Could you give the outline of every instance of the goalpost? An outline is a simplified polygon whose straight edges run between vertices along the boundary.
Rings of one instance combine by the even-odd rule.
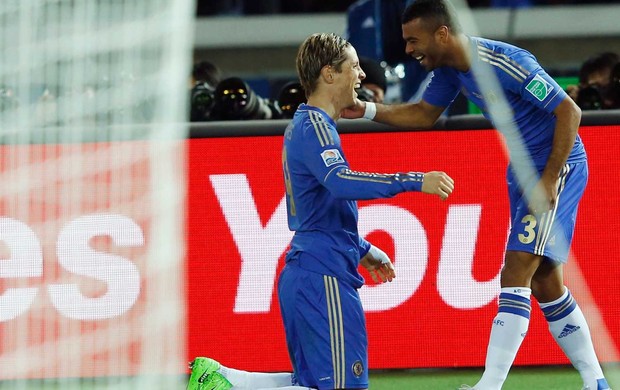
[[[86,387],[171,389],[183,386],[186,367],[184,244],[185,149],[188,77],[192,59],[194,10],[194,0],[4,0],[0,2],[0,294],[0,384],[5,388]]]

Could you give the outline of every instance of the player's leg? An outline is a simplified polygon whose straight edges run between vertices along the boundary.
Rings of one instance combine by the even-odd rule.
[[[543,229],[545,225],[544,221],[545,215],[540,220],[530,214],[527,198],[517,181],[513,169],[509,168],[507,174],[508,189],[511,214],[511,228],[506,249],[505,262],[501,272],[501,288],[498,311],[492,325],[485,364],[485,370],[481,379],[475,387],[477,389],[500,389],[507,376],[519,348],[527,332],[529,325],[531,306],[531,279],[542,260],[542,255],[535,250],[540,244]],[[530,186],[536,183],[537,177],[532,177]]]
[[[579,372],[584,382],[584,387],[594,390],[609,388],[605,379],[594,350],[588,325],[582,311],[570,292],[563,284],[563,263],[567,262],[570,243],[573,235],[578,204],[584,190],[587,179],[587,163],[568,164],[565,169],[566,175],[557,204],[554,225],[550,235],[556,242],[550,242],[545,248],[546,261],[539,267],[532,280],[533,293],[538,301],[548,323],[551,334],[575,367]]]
[[[295,385],[295,375],[290,373],[261,373],[244,371],[224,366],[212,359],[204,357],[198,357],[191,364],[192,371],[187,390],[200,390],[205,389],[214,390],[241,389],[264,389],[277,388],[284,389],[293,387],[297,390],[304,388]],[[279,294],[281,312],[284,323],[288,347],[294,370],[298,370],[303,361],[294,357],[298,350],[296,343],[298,339],[295,326],[295,294],[294,290],[287,294]],[[298,287],[298,274],[294,268],[286,266],[280,276],[278,288],[284,286],[288,291]]]
[[[251,372],[239,370],[233,368],[221,366],[220,371],[233,385],[233,389],[260,389],[283,388],[287,388],[292,386],[293,380],[292,374],[287,372],[277,373],[273,373]],[[300,387],[295,387],[298,390],[303,388]]]
[[[515,251],[507,251],[504,266],[501,273],[501,289],[499,300],[498,312],[493,321],[487,351],[484,373],[479,382],[475,385],[474,389],[501,389],[528,329],[531,309],[530,297],[531,293],[530,284],[531,278],[541,261],[541,257],[530,253]]]
[[[357,290],[351,286],[331,276],[310,272],[297,267],[295,272],[299,275],[296,279],[281,277],[278,287],[288,343],[297,383],[304,386],[321,389],[364,389],[368,387],[368,373],[367,340],[365,316]],[[287,267],[294,270],[295,264],[287,263]]]
[[[305,273],[296,266],[291,266],[287,264],[280,275],[278,282],[278,295],[286,337],[288,350],[295,373],[305,372],[305,362],[304,357],[300,356],[297,311],[297,292],[305,287],[303,277]],[[284,390],[289,389],[301,390],[310,388],[299,385],[296,379],[296,375],[291,373],[266,373],[248,372],[225,367],[221,367],[220,372],[234,385],[233,389],[251,389],[256,390],[261,389],[265,390],[276,389]]]
[[[331,284],[334,289],[334,298],[341,300],[341,308],[343,320],[341,331],[344,335],[344,339],[342,342],[344,345],[344,354],[341,365],[336,365],[341,370],[340,380],[343,385],[340,389],[361,390],[369,388],[368,367],[368,342],[365,315],[357,289],[333,278],[331,278]],[[384,346],[378,345],[378,349]]]
[[[187,390],[199,390],[208,384],[210,389],[219,390],[227,390],[232,388],[232,384],[225,377],[220,371],[221,366],[217,361],[204,357],[196,357],[189,365],[191,372],[187,387]]]
[[[608,389],[608,386],[597,358],[592,342],[588,324],[579,306],[568,289],[563,285],[562,270],[562,264],[557,262],[545,261],[533,277],[532,284],[533,294],[539,302],[542,310],[548,322],[550,332],[555,340],[581,375],[585,387],[593,390]]]
[[[292,373],[270,373],[250,372],[227,367],[212,359],[207,357],[197,357],[189,364],[192,371],[187,389],[190,390],[200,390],[207,389],[212,390],[245,389],[270,389],[272,388],[285,389],[292,387]],[[302,387],[294,387],[295,390],[305,389]]]

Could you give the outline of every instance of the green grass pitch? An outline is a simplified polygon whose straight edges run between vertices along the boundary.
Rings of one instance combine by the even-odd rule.
[[[474,385],[482,374],[482,369],[441,369],[437,370],[382,371],[375,371],[370,373],[370,390],[455,390],[462,384]],[[581,379],[577,371],[571,367],[513,367],[502,390],[580,390],[582,385]],[[612,388],[620,388],[620,366],[604,368],[605,374]]]
[[[370,390],[455,390],[462,384],[474,385],[482,373],[482,369],[471,369],[455,368],[451,369],[421,370],[396,370],[370,371]],[[582,385],[581,379],[578,373],[571,366],[555,366],[551,367],[513,367],[502,390],[580,390]],[[75,378],[69,379],[18,381],[0,381],[0,389],[17,390],[74,390],[135,389],[126,382],[126,378],[84,379]],[[607,378],[612,388],[620,389],[620,364],[606,365],[604,369]],[[185,390],[188,377],[184,375],[178,377],[174,380],[175,384],[171,390]]]

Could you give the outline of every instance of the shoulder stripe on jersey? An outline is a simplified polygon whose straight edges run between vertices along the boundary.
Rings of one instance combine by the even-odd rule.
[[[324,274],[324,282],[326,294],[326,298],[329,326],[332,359],[334,388],[345,388],[346,378],[345,347],[343,319],[338,282],[336,278]]]
[[[523,78],[527,78],[531,73],[513,59],[504,54],[498,53],[479,44],[478,45],[478,51],[479,55],[484,56],[495,59],[496,61],[504,63],[508,67],[512,69],[518,75]]]
[[[335,144],[335,143],[330,130],[324,118],[318,113],[310,110],[309,113],[309,117],[313,125],[322,147]]]
[[[506,67],[505,63],[500,62],[481,56],[480,59],[481,61],[486,62],[497,67],[501,69],[506,73],[521,83],[525,81],[525,78],[523,78],[514,73],[510,69]]]
[[[308,112],[309,118],[314,128],[317,138],[318,139],[321,146],[322,147],[326,146],[325,145],[325,141],[322,136],[322,133],[319,126],[317,124],[317,120],[316,122],[313,118],[314,113],[315,114],[313,111],[309,110]]]
[[[544,256],[544,249],[548,242],[559,203],[560,203],[560,196],[565,187],[566,178],[570,170],[570,165],[565,164],[560,174],[558,181],[558,192],[553,210],[543,214],[538,231],[534,253],[537,255]]]

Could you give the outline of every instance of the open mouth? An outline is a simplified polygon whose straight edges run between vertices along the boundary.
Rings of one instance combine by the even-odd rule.
[[[425,57],[425,55],[421,55],[413,57],[419,62],[422,62]]]

